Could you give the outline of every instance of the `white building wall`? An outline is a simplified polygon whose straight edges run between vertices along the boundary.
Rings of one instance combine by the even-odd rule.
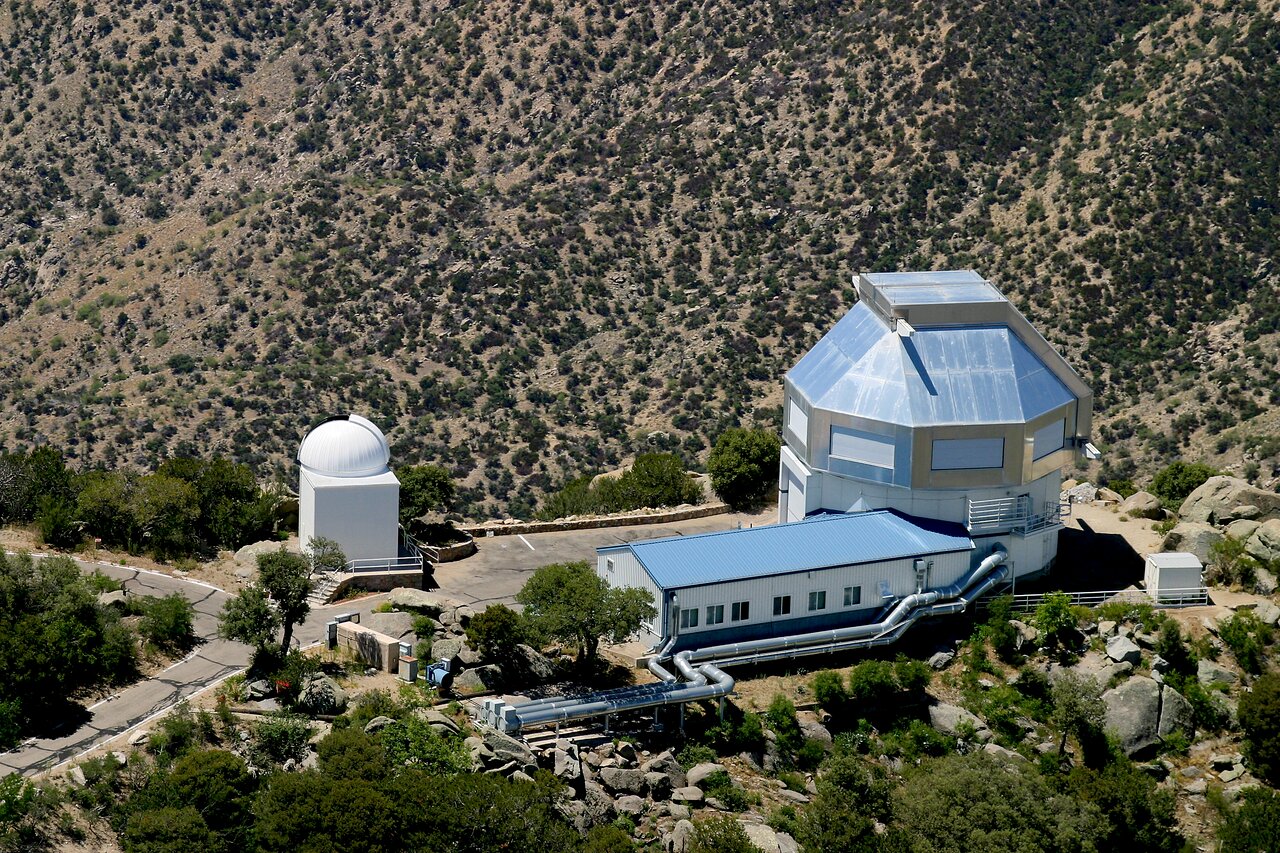
[[[778,624],[793,620],[872,610],[883,606],[879,582],[887,580],[890,595],[896,598],[914,593],[916,589],[914,558],[823,569],[807,572],[727,582],[678,590],[680,609],[696,608],[699,612],[697,628],[681,628],[681,635],[768,623]],[[971,567],[971,551],[926,556],[933,563],[927,583],[928,587],[946,586],[959,580]],[[773,616],[773,598],[791,595],[791,612],[785,616]],[[732,621],[732,603],[750,601],[750,619],[736,622]],[[818,611],[808,611],[809,592],[826,591],[826,609]],[[844,587],[861,587],[861,603],[847,608],[843,606]],[[724,605],[724,623],[708,625],[706,609],[709,605]],[[786,628],[779,628],[778,633],[783,634]]]
[[[300,504],[299,527],[300,540],[303,546],[314,536],[332,539],[340,544],[348,560],[394,559],[398,553],[398,503],[399,485],[392,477],[390,482],[369,482],[372,478],[340,478],[317,477],[304,470],[300,479]]]
[[[663,612],[663,595],[650,576],[640,564],[634,553],[627,549],[616,549],[598,555],[597,573],[603,578],[610,587],[622,588],[637,587],[648,591],[652,597],[652,603],[658,612],[654,618],[642,624],[639,634],[639,642],[653,644],[663,635],[662,627],[666,616]]]

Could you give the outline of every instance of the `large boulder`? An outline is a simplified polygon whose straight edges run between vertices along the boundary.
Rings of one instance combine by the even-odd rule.
[[[500,762],[514,761],[522,765],[536,765],[536,759],[531,749],[524,743],[506,734],[493,729],[485,728],[481,735],[485,746]]]
[[[1280,519],[1271,519],[1260,524],[1246,542],[1245,547],[1246,552],[1265,564],[1280,559]]]
[[[114,591],[105,591],[98,594],[97,598],[97,602],[100,608],[104,609],[109,608],[114,608],[120,612],[125,612],[128,607],[128,598],[125,590],[118,590]]]
[[[1193,553],[1204,563],[1209,563],[1212,546],[1223,539],[1223,533],[1206,522],[1183,521],[1176,525],[1166,536],[1162,543],[1162,551],[1179,551]]]
[[[431,662],[447,661],[451,672],[458,673],[463,667],[463,662],[460,655],[464,642],[459,638],[442,638],[434,641],[431,646]]]
[[[1262,601],[1255,609],[1255,614],[1261,622],[1269,626],[1276,626],[1280,621],[1280,607],[1270,601]]]
[[[1250,517],[1260,521],[1280,518],[1280,494],[1265,491],[1252,486],[1242,479],[1226,476],[1215,476],[1208,479],[1185,499],[1179,511],[1181,521],[1209,524],[1225,524],[1239,517]],[[1243,507],[1251,508],[1238,515],[1236,510]]]
[[[401,611],[393,611],[391,612],[376,612],[365,615],[361,622],[362,626],[398,640],[412,633],[414,629],[414,615],[410,613]]]
[[[298,702],[308,713],[332,715],[341,714],[347,707],[348,699],[344,689],[331,678],[325,675],[318,674],[309,677],[300,690]]]
[[[1163,518],[1163,510],[1159,499],[1146,491],[1140,491],[1124,499],[1119,508],[1133,517],[1140,517],[1155,520]]]
[[[1251,538],[1261,525],[1258,521],[1247,519],[1238,519],[1233,521],[1224,528],[1225,534],[1231,538],[1246,542]]]
[[[457,603],[445,597],[419,589],[400,587],[392,590],[388,599],[392,605],[400,608],[416,610],[432,616],[437,616],[445,610],[452,610]]]
[[[1188,700],[1171,687],[1164,685],[1161,694],[1161,706],[1157,734],[1163,740],[1176,733],[1181,733],[1189,740],[1193,737],[1195,728],[1192,707]]]
[[[1159,743],[1160,707],[1160,697],[1161,685],[1147,677],[1134,677],[1103,694],[1102,699],[1105,706],[1105,725],[1116,737],[1125,753],[1131,757],[1149,751]]]
[[[515,648],[512,660],[506,665],[512,669],[511,676],[517,682],[523,684],[543,683],[555,679],[556,671],[554,666],[548,658],[535,649],[525,644],[518,644]]]
[[[1200,659],[1197,664],[1197,679],[1203,686],[1211,686],[1218,685],[1229,686],[1235,683],[1238,679],[1237,675],[1229,669],[1214,661],[1206,659]]]
[[[776,832],[768,825],[744,821],[739,821],[753,846],[764,853],[780,853],[781,850]]]

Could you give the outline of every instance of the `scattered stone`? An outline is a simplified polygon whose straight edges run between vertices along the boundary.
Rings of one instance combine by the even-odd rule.
[[[1256,593],[1265,596],[1270,596],[1275,594],[1280,585],[1275,574],[1266,568],[1255,567],[1255,581],[1254,588]]]
[[[1234,802],[1242,796],[1245,792],[1261,787],[1257,782],[1247,782],[1245,783],[1237,783],[1224,788],[1222,793],[1227,802]]]
[[[685,819],[677,822],[667,840],[665,849],[673,853],[687,853],[689,843],[694,831],[693,825],[689,820]]]
[[[1026,758],[1020,754],[994,743],[989,743],[983,744],[982,751],[985,753],[1001,760],[1010,761],[1027,762]]]
[[[1098,489],[1096,500],[1106,503],[1113,503],[1117,504],[1125,499],[1120,494],[1108,488],[1103,487]]]
[[[671,803],[665,805],[666,813],[677,820],[688,820],[693,812],[686,806]]]
[[[1219,629],[1217,621],[1214,617],[1208,616],[1203,616],[1201,619],[1201,625],[1211,634],[1215,636],[1219,634]]]
[[[624,763],[620,766],[633,766],[637,763],[638,757],[634,745],[627,741],[622,741],[615,745],[614,753]]]
[[[586,815],[590,826],[599,825],[611,821],[616,815],[616,810],[613,798],[598,784],[591,782],[586,782],[583,801],[586,807]]]
[[[834,739],[827,727],[816,721],[800,721],[800,727],[801,731],[805,738],[821,742],[826,747],[831,747],[834,743]]]
[[[121,590],[98,593],[97,602],[100,608],[113,607],[122,612],[126,610],[128,606],[126,592]]]
[[[1214,661],[1202,658],[1197,665],[1197,679],[1203,686],[1222,685],[1229,686],[1235,683],[1238,679],[1237,675],[1232,671]]]
[[[1141,631],[1135,631],[1132,638],[1141,648],[1152,649],[1155,647],[1157,639],[1155,635]]]
[[[602,767],[599,773],[599,778],[606,788],[616,793],[641,794],[645,791],[645,777],[642,771],[634,769],[626,769],[615,767]]]
[[[245,696],[247,700],[254,701],[264,699],[273,694],[273,688],[271,684],[264,679],[260,679],[248,683],[245,687]]]
[[[347,708],[348,698],[344,689],[331,678],[321,673],[309,677],[304,683],[299,694],[298,703],[311,714],[323,714],[332,715],[341,714]]]
[[[802,804],[810,802],[810,797],[805,794],[784,788],[777,791],[777,796],[781,799],[789,801],[793,803]]]
[[[366,725],[364,729],[366,734],[373,734],[386,728],[396,722],[393,718],[383,715],[379,715],[370,720]]]
[[[1270,601],[1263,601],[1256,607],[1254,612],[1258,619],[1269,626],[1275,626],[1280,620],[1280,607]]]
[[[1115,633],[1117,626],[1116,622],[1108,620],[1103,620],[1098,623],[1098,634],[1104,638],[1109,637]]]
[[[1203,796],[1207,788],[1207,783],[1205,779],[1201,778],[1195,780],[1184,786],[1184,790],[1188,795],[1195,796]]]
[[[1120,510],[1127,513],[1132,517],[1138,517],[1156,520],[1163,518],[1164,513],[1159,499],[1146,491],[1139,491],[1123,500],[1120,505]]]
[[[451,672],[457,673],[462,671],[463,667],[460,654],[463,644],[462,640],[455,638],[436,639],[431,646],[431,662],[448,661]]]
[[[1234,781],[1245,775],[1244,767],[1236,766],[1224,771],[1219,774],[1220,780],[1224,783],[1229,783]]]
[[[948,651],[938,651],[928,659],[928,663],[931,668],[939,671],[944,669],[950,665],[955,658],[955,653]]]
[[[1070,488],[1064,488],[1064,493],[1068,501],[1072,503],[1090,503],[1097,499],[1098,493],[1098,488],[1088,482],[1084,482]]]
[[[779,853],[800,853],[800,848],[797,842],[790,834],[783,832],[777,832],[777,838],[779,845]]]
[[[643,773],[644,788],[650,798],[656,801],[661,801],[669,798],[674,786],[671,776],[666,773],[655,771],[648,772],[638,771]]]
[[[509,777],[512,781],[521,782],[528,782],[530,783],[534,781],[533,777],[522,770],[515,770]]]
[[[1209,759],[1210,766],[1217,771],[1234,767],[1237,762],[1237,756],[1226,754],[1212,754]]]
[[[701,788],[708,777],[715,773],[727,770],[723,765],[717,763],[705,762],[696,765],[687,772],[687,785]]]
[[[1246,519],[1237,519],[1226,526],[1225,531],[1226,535],[1234,539],[1242,541],[1246,541],[1251,538],[1261,525],[1258,521]]]
[[[685,804],[695,807],[700,806],[704,800],[704,795],[701,789],[692,785],[687,786],[674,789],[671,796],[672,802]]]
[[[134,747],[145,745],[149,739],[149,730],[145,729],[139,729],[130,736],[127,741],[129,746]]]
[[[642,815],[645,809],[645,800],[639,796],[630,794],[619,797],[615,801],[615,808],[618,813],[634,817],[638,817]]]
[[[1039,635],[1038,629],[1019,620],[1013,619],[1008,623],[1016,630],[1016,637],[1015,646],[1017,650],[1021,650],[1025,647],[1032,647],[1037,643]]]
[[[671,780],[673,789],[683,787],[688,784],[686,773],[683,768],[675,758],[672,752],[668,750],[642,763],[640,767],[641,771],[646,773],[655,772],[666,774]]]
[[[1151,660],[1150,667],[1152,672],[1164,675],[1171,669],[1170,663],[1159,655],[1154,655]]]
[[[461,734],[461,729],[453,719],[442,713],[432,708],[426,708],[415,711],[415,715],[439,732],[444,733]]]
[[[502,683],[502,670],[497,664],[489,664],[466,670],[454,678],[453,686],[455,690],[471,693],[497,689]]]
[[[87,778],[82,768],[78,764],[70,769],[68,776],[72,783],[79,787],[85,787],[87,784]]]
[[[116,750],[110,753],[111,757],[121,766],[124,766],[128,764],[129,756],[123,751]]]
[[[1161,701],[1157,734],[1163,740],[1176,733],[1181,733],[1189,740],[1194,736],[1194,730],[1193,711],[1189,701],[1174,689],[1166,686],[1161,690]]]

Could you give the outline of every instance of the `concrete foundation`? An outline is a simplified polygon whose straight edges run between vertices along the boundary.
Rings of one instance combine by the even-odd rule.
[[[368,665],[393,674],[397,672],[400,654],[399,640],[352,622],[342,622],[337,627],[337,647],[351,653],[358,659]]]

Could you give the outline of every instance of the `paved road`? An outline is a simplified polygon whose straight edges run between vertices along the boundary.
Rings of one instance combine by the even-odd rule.
[[[76,730],[57,737],[30,739],[8,753],[0,753],[0,776],[14,770],[29,775],[55,767],[159,715],[180,701],[248,666],[251,651],[248,646],[216,638],[217,618],[229,594],[204,584],[129,567],[77,561],[85,571],[98,570],[123,582],[130,595],[165,596],[177,590],[193,603],[196,613],[194,632],[203,640],[188,657],[149,679],[134,684],[90,707],[91,719]],[[383,597],[362,599],[357,606],[347,605],[313,610],[307,621],[295,629],[295,639],[303,646],[322,639],[329,612],[370,611]]]
[[[456,562],[441,564],[434,568],[434,577],[440,593],[482,608],[491,603],[513,603],[515,595],[536,569],[551,563],[582,560],[595,564],[596,548],[639,540],[726,530],[734,528],[776,523],[776,507],[757,514],[725,514],[661,525],[645,525],[477,538],[478,552],[472,556]]]

